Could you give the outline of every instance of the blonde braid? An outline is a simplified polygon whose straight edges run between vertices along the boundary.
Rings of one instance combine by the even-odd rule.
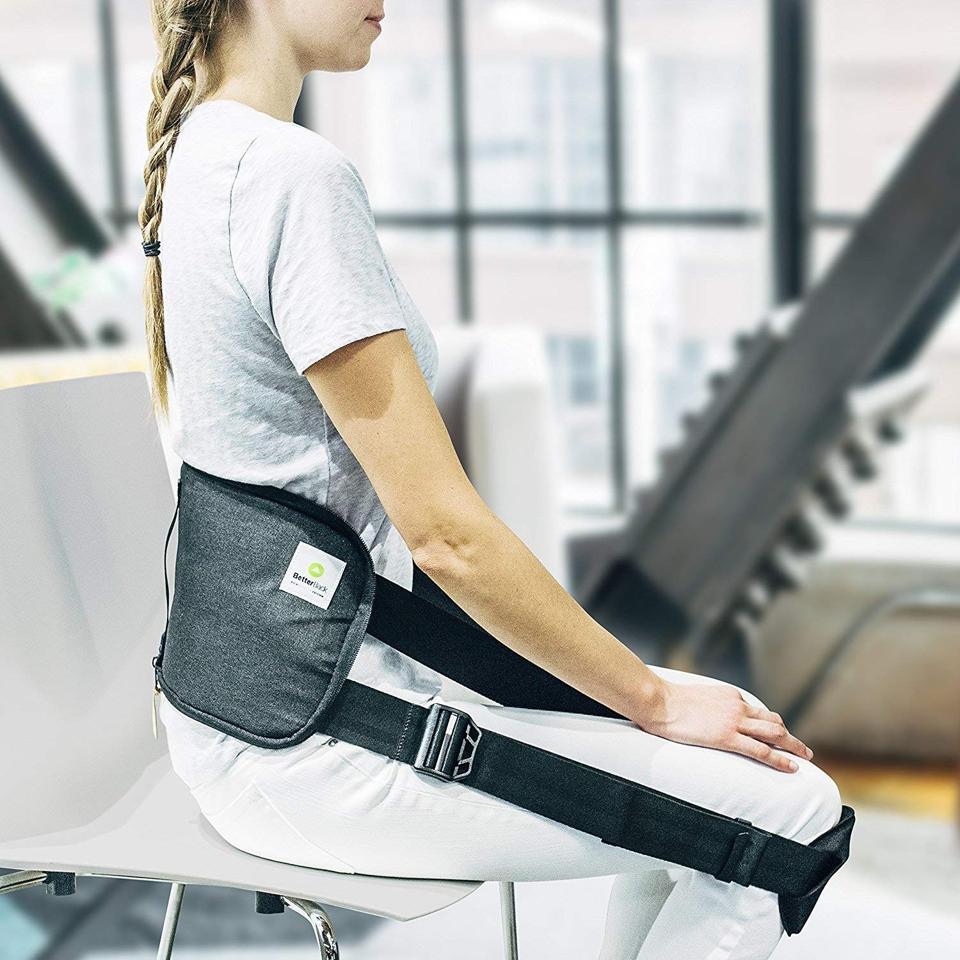
[[[158,51],[157,61],[151,77],[153,100],[148,108],[146,124],[148,155],[144,168],[145,195],[138,210],[138,222],[146,252],[159,249],[158,236],[162,215],[162,194],[170,154],[175,146],[183,119],[200,99],[197,66],[206,71],[205,90],[217,89],[222,79],[220,67],[213,54],[217,39],[227,19],[240,5],[237,0],[151,0],[151,20]],[[160,256],[148,254],[144,287],[145,326],[154,414],[169,417],[167,374],[169,363],[165,342]]]

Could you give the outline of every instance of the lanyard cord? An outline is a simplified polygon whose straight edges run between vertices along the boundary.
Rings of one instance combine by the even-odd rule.
[[[178,480],[177,499],[175,508],[166,537],[164,549],[164,576],[167,618],[167,625],[169,624],[170,602],[167,561],[167,555],[170,537],[172,533],[179,508],[180,498],[180,484]]]
[[[153,664],[156,669],[163,655],[163,651],[170,615],[170,598],[167,561],[167,555],[170,540],[179,509],[180,501],[180,489],[181,483],[178,479],[177,490],[177,499],[175,508],[166,537],[163,556],[165,595],[165,604],[166,620],[164,629],[161,639],[159,654],[153,658]]]

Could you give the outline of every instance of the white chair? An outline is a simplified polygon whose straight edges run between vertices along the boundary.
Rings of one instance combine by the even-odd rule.
[[[0,390],[0,499],[3,515],[0,555],[0,642],[4,656],[0,673],[0,773],[0,867],[18,871],[0,877],[0,894],[44,883],[54,894],[72,893],[78,876],[91,875],[167,882],[171,888],[158,956],[169,958],[185,887],[194,883],[255,890],[257,911],[275,912],[287,905],[311,921],[324,960],[338,957],[336,938],[323,903],[405,921],[443,909],[474,892],[482,883],[350,875],[296,866],[252,856],[229,845],[205,822],[189,792],[171,769],[163,740],[153,739],[150,719],[153,679],[151,664],[165,620],[162,547],[175,503],[143,372],[130,372],[49,382]],[[517,957],[513,884],[500,883],[506,952]]]

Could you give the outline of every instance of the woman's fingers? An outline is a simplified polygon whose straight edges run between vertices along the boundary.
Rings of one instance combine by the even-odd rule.
[[[743,734],[737,734],[732,743],[731,749],[738,753],[751,757],[779,770],[786,772],[795,772],[798,768],[796,762],[776,750],[770,745]]]
[[[783,725],[782,717],[777,713],[768,709],[750,704],[749,703],[745,712],[747,716],[772,722]]]
[[[786,729],[782,718],[780,714],[764,708],[749,706],[745,712],[747,717],[773,724],[784,732],[794,746],[787,746],[782,743],[778,744],[808,759],[812,758],[814,752],[797,738],[791,736]],[[798,750],[794,747],[799,744],[801,748]],[[776,742],[771,740],[767,742]]]
[[[761,719],[745,718],[740,725],[740,732],[808,759],[812,756],[812,751],[800,740],[788,732],[783,724]]]

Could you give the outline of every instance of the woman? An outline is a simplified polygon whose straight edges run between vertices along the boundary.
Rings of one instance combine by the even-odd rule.
[[[623,716],[611,718],[503,707],[429,670],[367,634],[349,677],[415,702],[461,704],[480,725],[569,756],[806,843],[839,821],[841,803],[835,783],[809,761],[812,753],[753,694],[717,680],[646,664],[587,614],[481,499],[462,469],[432,397],[438,365],[435,339],[379,245],[365,188],[352,162],[329,141],[291,121],[304,76],[312,70],[356,70],[367,64],[383,10],[380,0],[153,0],[159,51],[148,123],[150,149],[140,221],[147,259],[147,334],[158,413],[171,409],[171,442],[180,458],[215,475],[287,489],[333,508],[361,534],[379,573],[411,589],[414,563],[499,641]],[[519,881],[614,875],[601,955],[605,960],[667,957],[756,958],[769,957],[783,933],[775,896],[615,846],[455,782],[440,782],[403,763],[318,733],[291,749],[251,747],[182,714],[162,697],[159,708],[174,766],[216,830],[238,848],[264,857],[333,870],[388,875]]]

